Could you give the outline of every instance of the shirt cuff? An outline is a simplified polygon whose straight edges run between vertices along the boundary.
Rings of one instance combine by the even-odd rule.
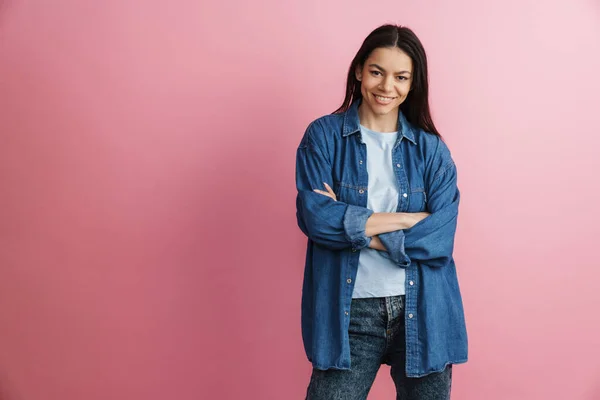
[[[387,250],[390,259],[396,263],[399,267],[405,268],[409,266],[411,262],[410,258],[408,256],[405,252],[405,233],[401,230],[397,230],[399,231],[395,231],[378,235],[380,240]]]
[[[344,217],[343,222],[346,238],[351,244],[353,250],[359,250],[369,245],[371,240],[371,238],[365,236],[365,226],[368,219],[373,213],[372,210],[362,207],[352,205],[348,205]]]

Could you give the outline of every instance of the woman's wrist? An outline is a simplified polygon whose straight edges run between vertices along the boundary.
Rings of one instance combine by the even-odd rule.
[[[372,237],[379,234],[408,229],[412,228],[416,224],[428,216],[429,214],[424,212],[410,213],[398,212],[396,213],[373,213],[368,219],[365,228],[365,232],[366,236]]]
[[[398,230],[401,230],[408,229],[413,226],[416,222],[415,221],[414,215],[411,213],[398,212],[400,213],[395,213],[397,218]]]
[[[420,219],[418,218],[417,213],[395,212],[397,213],[389,213],[392,215],[389,217],[393,219],[394,229],[393,231],[400,230],[408,229],[415,225]]]
[[[373,236],[369,245],[369,248],[382,251],[387,251],[386,247],[385,247],[381,241],[378,236]]]

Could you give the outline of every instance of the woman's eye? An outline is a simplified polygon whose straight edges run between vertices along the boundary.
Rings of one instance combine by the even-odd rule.
[[[370,71],[371,74],[375,76],[379,75],[377,74],[382,74],[378,71]]]
[[[403,80],[407,80],[408,78],[404,76],[398,76],[398,79],[402,81]]]

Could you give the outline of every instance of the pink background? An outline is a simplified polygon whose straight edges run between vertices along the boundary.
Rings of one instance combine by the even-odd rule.
[[[463,196],[455,256],[464,297],[470,340],[470,363],[455,368],[454,399],[475,400],[600,400],[600,211],[600,99],[600,5],[597,0],[427,1],[269,1],[0,0],[0,400],[301,399],[311,371],[301,346],[299,312],[305,241],[295,222],[294,156],[297,145],[308,122],[337,108],[342,100],[346,68],[366,35],[383,22],[397,22],[413,27],[430,55],[433,116],[454,154]],[[395,398],[387,367],[383,367],[369,399]]]

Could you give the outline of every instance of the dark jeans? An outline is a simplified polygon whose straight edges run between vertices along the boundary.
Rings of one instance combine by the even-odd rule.
[[[310,400],[362,400],[366,399],[381,364],[391,365],[391,375],[397,390],[397,400],[450,400],[452,365],[448,366],[444,371],[419,378],[407,378],[405,372],[405,341],[404,296],[394,296],[396,297],[359,299],[352,299],[349,333],[351,353],[351,370],[313,370],[306,398]]]

